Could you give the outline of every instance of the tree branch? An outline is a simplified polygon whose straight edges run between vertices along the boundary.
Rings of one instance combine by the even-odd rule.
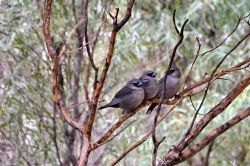
[[[194,116],[189,128],[188,129],[185,135],[182,140],[182,141],[185,140],[185,139],[189,133],[191,131],[198,114],[199,114],[199,112],[202,106],[205,101],[206,97],[208,93],[209,88],[212,80],[216,72],[220,66],[231,53],[246,39],[250,36],[250,33],[249,33],[243,37],[228,53],[224,56],[214,69],[209,80],[208,81],[204,94],[201,101],[195,114],[195,116]]]
[[[211,52],[215,50],[224,44],[229,37],[235,32],[240,24],[241,21],[250,16],[250,13],[244,17],[240,18],[241,17],[238,17],[238,21],[235,27],[231,32],[231,33],[227,35],[225,39],[219,44],[213,48],[204,52],[205,53],[201,53],[201,56],[205,56],[204,55]]]
[[[95,143],[91,145],[91,149],[95,149],[104,144],[102,143],[105,142],[106,142],[119,127],[127,120],[144,107],[154,102],[155,103],[159,103],[160,101],[160,99],[155,98],[144,102],[134,110],[134,112],[122,115],[103,136]],[[171,101],[171,102],[168,100],[164,100],[164,102],[162,103],[172,105],[176,103],[176,100]]]
[[[81,124],[80,124],[73,120],[72,116],[70,114],[65,107],[63,100],[62,92],[61,92],[59,84],[59,80],[58,76],[60,64],[59,63],[59,59],[55,49],[53,48],[50,33],[50,18],[51,10],[52,0],[47,0],[45,5],[44,14],[44,23],[43,27],[44,31],[44,35],[47,49],[50,56],[52,60],[52,64],[51,68],[52,72],[51,78],[51,82],[53,90],[53,95],[54,95],[53,99],[55,102],[57,107],[63,115],[66,122],[74,128],[78,130],[83,133],[85,133],[86,132],[85,127]]]
[[[239,94],[250,84],[250,76],[239,83],[224,99],[213,108],[198,122],[196,126],[189,134],[185,139],[180,141],[176,147],[177,148],[171,149],[169,151],[161,161],[159,165],[165,166],[166,165],[170,165],[174,163],[179,160],[179,154],[193,141],[206,126],[209,122],[210,122],[218,115],[224,111]]]
[[[166,117],[174,110],[174,109],[184,98],[188,97],[193,96],[205,90],[203,89],[202,89],[197,92],[193,92],[192,94],[192,90],[203,85],[203,84],[207,83],[210,78],[206,78],[208,79],[202,80],[200,81],[195,84],[188,87],[181,92],[181,98],[176,100],[176,101],[170,104],[174,105],[165,113],[161,117],[158,121],[157,125],[167,118]],[[152,133],[152,129],[150,129],[142,138],[137,141],[123,152],[112,164],[113,165],[117,164],[120,160],[122,160],[125,156],[136,148],[140,145],[145,142]],[[249,58],[234,66],[233,67],[216,74],[217,75],[213,78],[212,82],[214,81],[221,76],[239,70],[243,69],[250,65],[250,58]],[[154,103],[157,101],[153,101]],[[159,98],[158,101],[159,103]],[[93,145],[95,145],[94,143]]]
[[[200,42],[198,37],[196,37],[197,45],[198,43],[198,48],[194,59],[188,74],[184,82],[183,88],[182,91],[184,89],[187,82],[190,76],[193,69],[195,63],[199,55],[200,50],[201,46]]]
[[[119,118],[105,134],[95,143],[91,145],[91,149],[93,149],[93,150],[101,146],[106,140],[110,138],[113,133],[117,129],[128,119],[133,115],[127,114],[120,116]],[[229,73],[246,68],[249,64],[250,66],[250,58],[247,59],[229,69],[222,71],[216,74],[216,76],[214,77],[212,82],[218,78]],[[201,81],[196,83],[185,89],[180,93],[183,98],[195,95],[203,91],[203,90],[198,91],[200,92],[191,93],[193,90],[207,83],[210,78],[209,76],[209,78],[202,80]],[[160,101],[160,99],[158,98],[154,98],[143,103],[139,106],[136,108],[135,112],[137,112],[142,108],[153,103],[159,103]],[[169,101],[165,99],[164,102],[164,104],[176,106],[182,99],[176,99],[172,101]],[[165,114],[164,114],[160,120],[158,121],[160,122],[165,118],[166,118],[169,113],[169,112]],[[172,109],[171,107],[170,111]]]
[[[91,98],[90,105],[90,112],[87,123],[87,131],[86,131],[88,143],[91,139],[91,136],[93,124],[94,123],[97,106],[98,100],[104,84],[111,61],[113,56],[114,48],[116,40],[116,35],[117,33],[123,26],[128,20],[131,14],[132,9],[134,2],[134,0],[130,0],[130,1],[128,4],[127,11],[126,15],[122,21],[118,25],[117,21],[119,10],[117,7],[115,16],[113,16],[110,14],[113,20],[113,28],[110,41],[109,43],[109,47],[104,66],[103,70],[102,70],[99,83],[97,84]],[[87,165],[87,162],[90,151],[89,146],[88,149],[87,153],[83,153],[86,155],[81,155],[81,157],[86,158],[82,160],[84,161],[86,161],[80,164]]]
[[[89,148],[90,145],[89,140],[86,135],[83,135],[83,141],[82,145],[83,144],[81,152],[80,159],[78,165],[78,166],[82,166],[86,165],[87,166],[88,158],[88,156],[87,158],[89,151],[88,152]]]
[[[99,83],[97,85],[94,92],[93,92],[91,100],[91,107],[90,114],[87,125],[87,133],[89,140],[91,137],[91,132],[94,121],[95,115],[96,112],[98,99],[99,97],[105,81],[110,64],[113,56],[115,42],[116,40],[116,35],[117,33],[127,21],[128,20],[127,18],[125,23],[120,24],[119,29],[117,29],[117,18],[119,10],[117,8],[115,17],[113,19],[113,28],[109,45],[109,47],[106,59],[103,70],[102,71]],[[133,4],[134,4],[134,0],[130,0],[130,1],[128,4],[128,6],[132,8]],[[131,12],[131,10],[129,10],[126,12]],[[126,15],[132,15],[128,13],[127,13]]]
[[[211,142],[208,147],[208,148],[205,159],[204,164],[204,166],[209,166],[209,158],[212,151],[213,150],[214,140],[212,141]]]
[[[188,159],[193,156],[201,150],[216,138],[232,127],[237,124],[241,121],[249,116],[250,116],[250,108],[249,106],[246,110],[238,114],[228,121],[219,127],[215,129],[206,135],[206,137],[192,147],[183,151],[180,155],[180,159],[177,163],[173,163],[176,164],[182,162]]]
[[[152,159],[152,166],[155,166],[156,164],[156,162],[157,150],[160,144],[164,139],[164,137],[161,141],[157,141],[156,136],[156,132],[155,134],[157,123],[158,117],[160,113],[161,107],[163,103],[163,101],[166,95],[166,85],[167,75],[174,61],[175,55],[176,57],[176,52],[178,48],[181,44],[183,42],[184,36],[184,30],[185,26],[188,21],[188,19],[186,20],[182,26],[181,31],[180,33],[176,25],[175,18],[175,14],[176,10],[174,10],[173,18],[174,24],[176,31],[179,36],[179,39],[173,50],[169,64],[167,69],[165,73],[164,79],[164,83],[163,90],[161,93],[161,97],[160,102],[157,108],[156,114],[154,118],[154,123],[153,127],[152,138],[154,146],[153,154]]]
[[[52,60],[56,58],[57,56],[56,50],[53,48],[52,43],[51,37],[50,34],[50,18],[51,12],[52,0],[47,0],[45,5],[44,14],[44,22],[43,26],[45,42],[48,52]]]

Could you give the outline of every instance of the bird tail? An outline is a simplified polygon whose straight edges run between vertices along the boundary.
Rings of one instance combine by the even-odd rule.
[[[147,114],[151,114],[151,113],[153,110],[157,105],[157,103],[152,103],[148,109],[146,113]]]
[[[99,110],[109,107],[119,107],[118,103],[115,103],[111,102],[107,104],[98,108],[98,110]]]
[[[97,109],[100,110],[108,107],[108,103],[107,105],[102,106]]]

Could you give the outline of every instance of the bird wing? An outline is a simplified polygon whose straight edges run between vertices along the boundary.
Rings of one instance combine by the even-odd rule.
[[[124,87],[115,94],[114,98],[121,98],[125,96],[130,95],[133,91],[133,90],[125,86],[126,87]]]

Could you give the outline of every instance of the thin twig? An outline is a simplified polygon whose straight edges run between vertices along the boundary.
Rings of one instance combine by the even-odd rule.
[[[215,74],[217,70],[220,66],[231,53],[246,39],[250,36],[250,33],[249,33],[243,37],[228,53],[224,56],[214,69],[208,82],[203,96],[195,115],[193,118],[192,122],[191,122],[190,126],[187,131],[181,142],[179,144],[179,145],[182,144],[182,141],[184,141],[192,129],[193,126],[196,118],[202,106],[205,101],[206,97],[207,96],[211,81]],[[182,150],[184,149],[180,149],[178,150]]]
[[[160,102],[157,109],[156,114],[154,118],[153,130],[152,137],[153,142],[154,146],[153,154],[152,159],[152,166],[155,166],[156,164],[156,160],[157,150],[161,142],[165,139],[162,139],[162,141],[157,141],[156,136],[156,132],[155,134],[157,124],[158,116],[159,116],[162,104],[163,104],[164,96],[166,96],[166,82],[168,73],[174,61],[175,55],[176,57],[176,52],[178,48],[181,44],[183,42],[184,36],[184,30],[185,26],[188,21],[188,19],[186,20],[182,26],[180,34],[178,28],[176,26],[175,18],[175,14],[176,10],[174,10],[173,19],[177,34],[179,35],[179,39],[173,50],[169,64],[167,69],[165,73],[164,79],[164,83],[163,90],[161,93],[161,97]]]
[[[212,151],[213,150],[214,140],[209,144],[208,148],[205,159],[204,164],[204,166],[209,166],[209,158]]]
[[[116,40],[116,35],[119,30],[123,27],[130,17],[131,15],[133,5],[135,0],[130,0],[127,5],[127,10],[126,15],[119,24],[117,19],[118,17],[119,10],[120,9],[116,8],[116,13],[114,18],[113,19],[113,27],[109,44],[108,52],[107,54],[105,63],[103,69],[101,73],[100,79],[95,88],[95,89],[92,94],[90,108],[90,113],[87,122],[87,139],[90,140],[91,140],[92,130],[95,118],[97,107],[98,100],[101,92],[103,88],[105,80],[106,80],[107,73],[112,60],[114,49],[115,44]],[[88,158],[91,148],[89,148],[86,157]],[[87,164],[86,162],[85,165]]]
[[[225,123],[219,127],[210,132],[206,135],[204,139],[203,139],[192,147],[183,151],[180,155],[180,160],[177,161],[172,164],[177,164],[188,159],[193,156],[202,149],[216,138],[232,127],[240,122],[244,119],[250,116],[250,107],[248,107],[245,111],[241,112]]]
[[[206,89],[201,89],[197,92],[193,93],[190,93],[191,91],[197,87],[199,87],[206,83],[207,83],[210,78],[208,78],[206,79],[201,81],[189,87],[188,87],[181,92],[181,97],[183,98],[178,99],[175,103],[171,103],[174,105],[158,120],[157,126],[159,124],[168,117],[168,116],[179,103],[186,97],[193,96],[198,94],[204,91]],[[121,160],[129,153],[146,141],[148,138],[152,133],[152,129],[150,129],[142,138],[137,141],[131,146],[124,151],[111,165],[115,165]],[[217,75],[213,78],[212,82],[216,80],[216,78],[222,76],[226,74],[230,74],[232,72],[243,69],[250,64],[250,58],[248,58],[240,63],[226,70],[216,74]],[[153,102],[157,102],[155,101],[150,101]],[[96,148],[99,147],[98,145]]]
[[[90,102],[88,99],[87,101],[83,101],[76,104],[74,104],[70,106],[65,108],[67,110],[71,109],[83,104],[90,103]],[[102,102],[106,100],[100,100],[97,102]]]
[[[240,24],[241,21],[250,16],[250,12],[249,14],[242,18],[238,17],[238,21],[235,27],[231,32],[232,33],[229,33],[223,41],[219,44],[213,48],[209,50],[204,52],[205,53],[201,53],[201,56],[205,56],[204,55],[211,52],[215,50],[224,44],[229,37],[235,32]]]
[[[101,144],[108,139],[110,139],[109,138],[115,130],[119,128],[121,124],[125,122],[130,116],[127,114],[120,116],[119,118],[105,134],[95,143],[91,145],[91,149],[93,149],[93,150],[101,146],[99,145]],[[249,65],[250,65],[250,58],[249,58],[234,66],[233,67],[216,74],[216,75],[212,80],[211,82],[213,82],[218,78],[224,75],[229,74],[235,71],[244,69],[246,67]],[[211,77],[204,79],[203,79],[199,82],[198,82],[183,90],[180,94],[185,97],[192,96],[196,95],[204,91],[204,89],[199,90],[198,92],[192,93],[190,92],[192,91],[198,87],[202,86],[208,82],[210,78]],[[135,112],[139,111],[142,108],[154,102],[155,103],[159,103],[160,101],[160,99],[154,98],[143,103],[139,106],[137,107]],[[178,101],[180,100],[176,100],[169,102],[168,100],[164,100],[164,104],[176,106],[174,105],[178,104]],[[166,118],[167,116],[167,114],[165,114],[161,117]],[[162,121],[164,119],[160,118],[162,119],[158,121]]]
[[[56,116],[56,112],[57,112],[56,108],[56,104],[54,102],[53,116],[53,120],[52,118],[53,122],[53,141],[55,145],[57,158],[59,162],[60,166],[62,166],[62,160],[61,162],[60,152],[57,140],[57,129]]]
[[[52,0],[48,0],[45,2],[44,17],[44,22],[43,26],[45,41],[46,46],[49,54],[52,60],[56,58],[57,56],[56,50],[53,48],[52,43],[50,32],[50,18],[51,12]]]
[[[155,98],[144,102],[134,110],[135,111],[129,114],[125,114],[120,117],[119,118],[111,127],[109,130],[105,132],[105,133],[96,143],[92,144],[91,149],[95,149],[101,146],[103,143],[104,142],[111,137],[111,136],[123,123],[131,117],[142,108],[150,104],[155,103],[159,103],[160,101],[160,99]],[[174,105],[176,102],[176,100],[170,101],[166,99],[163,103],[166,104],[170,105]]]
[[[168,165],[172,165],[178,161],[180,160],[180,156],[179,156],[188,145],[194,140],[207,125],[209,123],[218,115],[224,111],[232,102],[234,100],[238,97],[241,93],[250,83],[250,76],[239,83],[229,94],[214,107],[202,118],[200,120],[196,125],[196,126],[185,139],[186,140],[181,140],[176,147],[177,148],[171,149],[170,149],[161,161],[159,165],[163,166]]]
[[[198,37],[196,37],[197,45],[198,43],[198,48],[194,59],[188,74],[184,82],[182,90],[183,90],[187,82],[190,77],[192,71],[195,63],[199,55],[200,50],[201,46],[200,42]]]
[[[119,131],[115,134],[100,144],[98,145],[101,146],[109,142],[119,135],[120,134],[125,130],[137,120],[134,120],[132,121]]]

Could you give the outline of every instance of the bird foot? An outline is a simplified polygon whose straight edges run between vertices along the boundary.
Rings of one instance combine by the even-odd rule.
[[[175,97],[175,99],[180,99],[182,97],[180,95],[176,94]]]

